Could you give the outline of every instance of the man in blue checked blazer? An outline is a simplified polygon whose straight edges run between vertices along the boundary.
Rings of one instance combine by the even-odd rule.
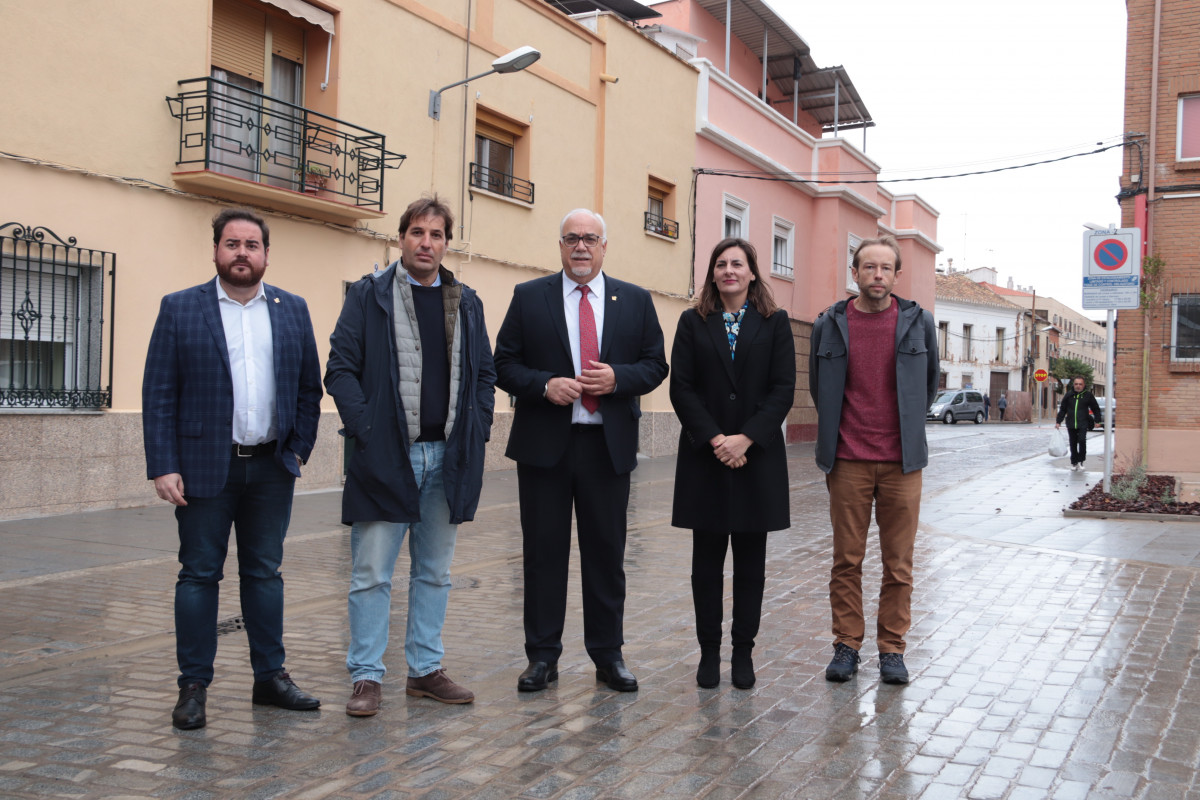
[[[164,297],[149,345],[143,383],[143,419],[147,472],[160,498],[175,505],[180,541],[175,603],[179,697],[171,719],[177,729],[204,727],[207,685],[213,680],[219,588],[231,527],[236,530],[241,602],[254,674],[252,702],[294,710],[316,709],[320,702],[298,688],[285,670],[282,637],[283,581],[279,571],[296,478],[315,445],[322,393],[320,368],[311,321],[304,299],[261,282],[268,263],[269,229],[263,218],[246,209],[226,209],[213,220],[215,280]]]

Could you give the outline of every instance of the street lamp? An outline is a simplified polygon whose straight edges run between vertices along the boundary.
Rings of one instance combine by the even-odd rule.
[[[428,115],[435,120],[440,120],[441,94],[447,90],[494,73],[506,74],[523,70],[531,65],[541,57],[541,52],[530,46],[523,46],[494,60],[490,70],[450,84],[439,89],[430,91],[428,111]]]

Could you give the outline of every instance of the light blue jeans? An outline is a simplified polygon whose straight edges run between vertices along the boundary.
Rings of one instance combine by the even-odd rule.
[[[351,638],[346,662],[353,681],[366,680],[381,682],[386,670],[382,660],[388,643],[392,578],[405,534],[409,533],[410,573],[405,651],[409,677],[421,677],[440,669],[444,650],[441,636],[450,588],[450,568],[455,548],[457,525],[451,524],[442,473],[445,442],[415,442],[408,453],[420,494],[420,523],[355,522],[351,532],[352,570],[348,607]]]

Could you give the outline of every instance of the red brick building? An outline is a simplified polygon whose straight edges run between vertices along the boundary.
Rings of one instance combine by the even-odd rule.
[[[1141,309],[1119,311],[1117,319],[1115,394],[1117,401],[1117,469],[1141,459],[1150,471],[1174,474],[1200,473],[1200,0],[1127,0],[1128,23],[1125,98],[1125,130],[1129,141],[1121,183],[1122,225],[1142,228],[1146,254],[1152,262],[1143,273],[1144,300]]]

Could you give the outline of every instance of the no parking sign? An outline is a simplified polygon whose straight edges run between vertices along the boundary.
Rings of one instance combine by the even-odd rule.
[[[1083,242],[1083,309],[1131,309],[1139,307],[1141,231],[1137,228],[1123,228],[1109,231],[1085,231]]]

